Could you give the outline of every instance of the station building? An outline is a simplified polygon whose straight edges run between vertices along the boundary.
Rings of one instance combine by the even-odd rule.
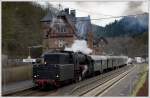
[[[88,47],[92,49],[93,50],[93,54],[97,54],[97,52],[101,52],[101,49],[97,47],[94,47],[94,42],[93,37],[92,26],[90,16],[84,17],[76,17],[76,11],[74,10],[69,10],[69,8],[65,8],[65,9],[60,11],[55,15],[51,13],[51,11],[48,12],[46,16],[45,16],[40,20],[42,24],[43,42],[43,52],[49,51],[50,52],[54,51],[55,50],[64,50],[65,47],[71,47],[72,43],[73,45],[74,40],[79,39],[86,39],[87,41]]]

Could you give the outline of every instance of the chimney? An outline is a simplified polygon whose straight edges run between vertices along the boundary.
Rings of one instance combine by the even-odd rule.
[[[70,16],[71,14],[74,18],[76,15],[76,14],[75,10],[71,10],[70,12]]]
[[[67,13],[65,14],[69,14],[69,8],[65,8],[64,11]]]

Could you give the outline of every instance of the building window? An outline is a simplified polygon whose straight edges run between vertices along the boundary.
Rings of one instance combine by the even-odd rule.
[[[48,38],[49,34],[48,32],[45,32],[44,37],[46,40]]]
[[[56,25],[56,28],[57,32],[60,32],[60,26],[58,25]]]
[[[61,31],[63,33],[67,32],[66,31],[66,27],[64,26],[62,26]]]
[[[66,31],[66,27],[67,26],[63,25],[60,24],[56,26],[57,31],[61,33],[65,33]]]

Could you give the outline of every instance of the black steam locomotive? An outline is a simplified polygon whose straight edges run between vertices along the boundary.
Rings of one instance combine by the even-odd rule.
[[[72,81],[77,82],[85,78],[94,76],[95,73],[101,73],[105,70],[111,69],[125,65],[126,65],[127,59],[127,57],[125,56],[105,56],[87,55],[83,54],[79,52],[72,52],[62,51],[64,52],[59,52],[49,53],[43,54],[41,59],[40,57],[39,61],[37,58],[37,63],[33,65],[33,80],[36,85],[42,87],[49,85],[56,86],[60,86],[62,82],[63,83],[67,81]]]

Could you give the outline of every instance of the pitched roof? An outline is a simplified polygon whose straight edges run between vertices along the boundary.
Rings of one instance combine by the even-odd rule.
[[[76,17],[76,24],[75,24],[77,31],[78,36],[85,38],[84,37],[86,38],[88,32],[92,32],[92,30],[91,25],[92,27],[91,22],[90,16],[86,16],[88,17]]]
[[[74,29],[76,33],[76,37],[77,36],[81,38],[84,38],[85,39],[87,35],[88,32],[92,32],[91,23],[91,21],[90,16],[84,17],[73,17],[72,15],[68,14],[64,11],[63,10],[61,11],[56,15],[54,15],[49,11],[47,15],[43,17],[40,21],[43,22],[52,21],[53,18],[59,16],[65,16],[67,19],[70,25],[73,27],[75,26],[75,29]]]
[[[51,13],[53,12],[49,11],[46,16],[45,16],[39,21],[41,22],[45,22],[50,21],[55,17],[57,17],[53,14]]]

